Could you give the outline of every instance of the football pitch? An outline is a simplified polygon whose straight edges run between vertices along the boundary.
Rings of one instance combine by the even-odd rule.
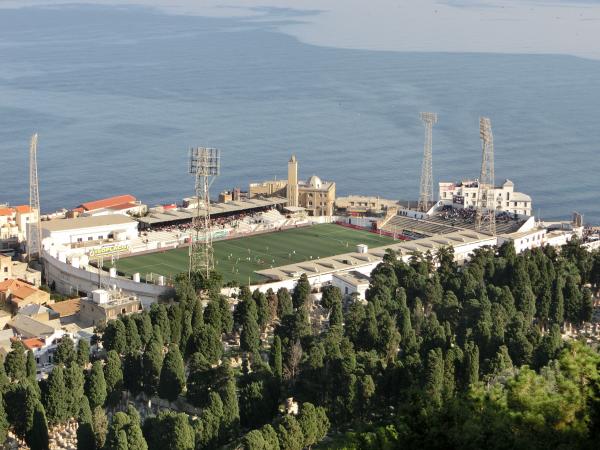
[[[257,275],[254,271],[356,251],[356,244],[365,244],[370,247],[378,247],[394,241],[390,237],[382,236],[366,231],[352,229],[333,224],[323,224],[306,227],[272,232],[264,234],[214,242],[215,270],[223,276],[224,282],[234,281],[241,284],[266,282],[265,276]],[[117,262],[118,273],[129,275],[139,272],[142,279],[152,276],[163,275],[169,278],[188,270],[188,247],[123,258]]]

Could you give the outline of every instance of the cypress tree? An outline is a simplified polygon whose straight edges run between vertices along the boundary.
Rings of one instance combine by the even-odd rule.
[[[210,300],[204,310],[203,315],[203,320],[204,324],[212,326],[216,330],[222,331],[221,310],[218,303],[219,302],[214,300]]]
[[[159,396],[170,401],[176,400],[183,390],[185,386],[185,373],[183,360],[181,354],[177,345],[173,344],[169,348],[169,350],[165,357],[160,374],[160,380],[158,390]]]
[[[282,364],[282,346],[280,337],[276,335],[274,338],[273,345],[271,351],[272,352],[271,361],[274,376],[279,380],[283,379],[282,378],[283,373]]]
[[[171,334],[170,323],[166,306],[163,304],[154,303],[150,310],[150,315],[152,322],[154,326],[159,325],[163,339],[165,345],[171,342]]]
[[[126,316],[122,318],[125,325],[125,329],[127,345],[127,351],[135,352],[140,350],[142,346],[142,341],[138,332],[138,328],[135,321],[132,316]]]
[[[151,320],[149,315],[146,311],[142,311],[142,313],[132,316],[137,326],[138,334],[141,340],[142,346],[145,347],[149,343],[152,338],[153,334],[153,328]]]
[[[9,425],[6,412],[4,406],[4,402],[2,396],[0,396],[0,442],[3,443],[6,441],[8,432]]]
[[[11,378],[13,381],[18,380],[24,380],[27,375],[27,359],[25,347],[20,340],[14,340],[11,345],[11,350],[5,357],[4,365],[7,376]]]
[[[220,311],[221,327],[222,325],[221,332],[226,333],[231,333],[233,326],[233,321],[234,323],[232,312],[228,301],[226,297],[220,294],[217,301],[219,306]]]
[[[48,421],[52,424],[56,424],[65,422],[69,416],[70,410],[70,406],[68,398],[69,394],[67,390],[63,365],[56,365],[48,377],[44,391],[43,400],[47,414]]]
[[[308,306],[310,296],[311,288],[307,276],[304,272],[300,277],[293,291],[292,297],[292,301],[293,307],[297,309],[303,306]]]
[[[187,381],[187,389],[186,396],[189,402],[196,406],[203,406],[206,402],[208,398],[208,394],[214,375],[210,364],[201,352],[196,352],[190,359],[188,367],[189,371]]]
[[[256,352],[260,345],[260,332],[258,324],[258,319],[255,301],[251,299],[246,301],[245,302],[244,315],[242,319],[242,331],[240,341],[240,346],[242,350],[252,353]]]
[[[125,326],[121,319],[115,319],[108,323],[102,337],[102,342],[103,346],[106,351],[115,350],[119,354],[123,354],[127,347],[127,339]]]
[[[73,341],[69,336],[65,335],[60,340],[57,346],[56,351],[54,355],[54,362],[57,364],[61,364],[65,367],[68,367],[75,360],[76,356],[76,352],[75,347]]]
[[[75,362],[65,370],[65,380],[69,410],[69,417],[77,417],[80,409],[82,398],[85,397],[84,393],[85,377],[82,368]]]
[[[285,415],[277,428],[280,445],[282,449],[291,450],[302,450],[304,438],[299,424],[295,417],[291,415]]]
[[[32,350],[28,350],[27,353],[27,357],[26,368],[27,378],[33,383],[37,382],[36,381],[37,367],[35,359]]]
[[[236,389],[236,381],[232,370],[228,364],[225,369],[227,379],[224,387],[220,390],[220,395],[223,405],[223,414],[221,422],[222,433],[220,434],[227,436],[232,436],[236,435],[239,427],[240,416],[238,399]]]
[[[85,391],[89,401],[90,407],[94,409],[103,405],[106,399],[107,393],[106,382],[104,376],[102,361],[95,361],[92,366],[92,368],[86,381]]]
[[[139,353],[134,353],[128,352],[123,359],[123,382],[125,389],[135,395],[142,391],[142,355]]]
[[[77,450],[95,450],[96,444],[92,422],[92,414],[87,397],[83,396],[81,400],[81,404],[78,417],[77,442]]]
[[[202,325],[201,327],[195,330],[193,336],[188,340],[187,354],[191,355],[197,352],[201,352],[205,356],[207,360],[213,364],[217,363],[221,357],[223,352],[223,346],[220,334],[215,328],[210,325]]]
[[[336,327],[340,327],[343,325],[343,321],[342,302],[340,301],[335,301],[332,305],[330,314],[329,319],[329,325],[331,328]]]
[[[113,405],[117,403],[120,397],[123,386],[123,372],[119,355],[114,350],[110,350],[107,354],[107,358],[104,367],[104,376],[106,384],[107,398],[107,403]]]
[[[90,345],[88,341],[84,339],[80,339],[77,346],[76,361],[81,367],[85,367],[89,363],[90,353]]]
[[[127,434],[128,450],[148,450],[148,446],[142,432],[140,418],[139,414],[131,404],[127,409],[127,414],[129,417],[129,425],[127,430]]]
[[[464,353],[465,355],[465,373],[464,380],[465,386],[469,386],[475,383],[479,380],[479,349],[477,345],[470,341],[466,344]]]
[[[442,353],[440,348],[436,348],[429,351],[427,355],[426,371],[425,390],[427,396],[428,402],[430,401],[436,407],[440,407],[442,403],[442,399],[444,376],[444,363]]]
[[[33,412],[32,425],[28,431],[25,440],[31,450],[48,450],[49,446],[48,426],[44,409],[41,403],[37,401]]]
[[[270,320],[270,314],[268,302],[265,294],[257,290],[255,291],[257,292],[255,300],[257,311],[257,319],[258,325],[261,331],[264,331]]]
[[[158,343],[153,340],[147,346],[142,359],[142,367],[143,389],[146,394],[150,396],[154,395],[157,391],[159,383],[161,370],[163,362],[162,350]]]
[[[289,292],[286,288],[283,287],[277,290],[277,296],[278,307],[277,311],[278,317],[281,319],[287,315],[291,314],[293,311],[293,304],[291,296]]]

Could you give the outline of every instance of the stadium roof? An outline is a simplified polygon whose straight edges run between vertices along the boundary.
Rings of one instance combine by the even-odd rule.
[[[43,229],[50,231],[62,231],[85,228],[89,228],[101,226],[116,225],[134,223],[135,221],[128,216],[121,214],[109,214],[111,215],[91,216],[86,216],[69,219],[56,219],[49,221],[43,221],[41,225]]]
[[[255,198],[238,201],[233,201],[225,203],[215,203],[210,205],[210,209],[211,215],[225,214],[229,214],[246,211],[251,209],[269,207],[280,205],[287,203],[287,199],[280,197],[271,197],[267,198]],[[138,219],[139,222],[150,225],[185,220],[190,220],[196,215],[196,208],[190,208],[188,209],[174,209],[161,212],[153,212],[146,216]]]
[[[342,272],[346,270],[354,270],[360,267],[381,262],[387,249],[395,250],[399,255],[410,255],[416,252],[424,253],[428,251],[434,252],[439,248],[450,245],[455,246],[489,240],[495,240],[497,238],[468,230],[448,234],[441,237],[437,236],[410,241],[405,241],[369,249],[367,253],[354,252],[301,262],[269,269],[261,270],[255,272],[273,281],[281,281],[299,278],[302,273],[306,272],[307,276],[320,275]]]

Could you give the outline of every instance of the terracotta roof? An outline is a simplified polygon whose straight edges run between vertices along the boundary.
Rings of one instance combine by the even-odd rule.
[[[65,317],[73,315],[78,313],[80,309],[80,301],[79,297],[74,299],[66,300],[54,303],[48,307],[58,313],[60,317]]]
[[[119,204],[117,205],[111,206],[107,209],[116,210],[122,210],[131,208],[137,206],[135,202],[128,202],[126,203]]]
[[[38,289],[31,285],[19,280],[11,279],[1,282],[0,283],[0,292],[10,291],[12,297],[11,301],[18,303],[38,291]]]
[[[41,339],[37,338],[27,338],[29,339],[24,339],[21,341],[26,348],[30,350],[33,350],[37,348],[41,348],[46,344]]]
[[[0,216],[11,216],[15,214],[15,210],[12,208],[0,208]]]
[[[21,213],[27,213],[31,212],[31,209],[29,205],[20,205],[15,207],[16,212]]]
[[[136,198],[133,196],[128,194],[126,195],[121,195],[89,202],[83,203],[80,206],[89,211],[98,209],[107,208],[130,202],[135,202]]]

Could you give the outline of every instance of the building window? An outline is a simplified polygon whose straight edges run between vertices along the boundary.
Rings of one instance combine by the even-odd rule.
[[[89,241],[92,241],[93,238],[90,236],[90,238],[89,236],[87,240]]]
[[[81,238],[77,238],[77,242],[81,242],[84,240]]]

